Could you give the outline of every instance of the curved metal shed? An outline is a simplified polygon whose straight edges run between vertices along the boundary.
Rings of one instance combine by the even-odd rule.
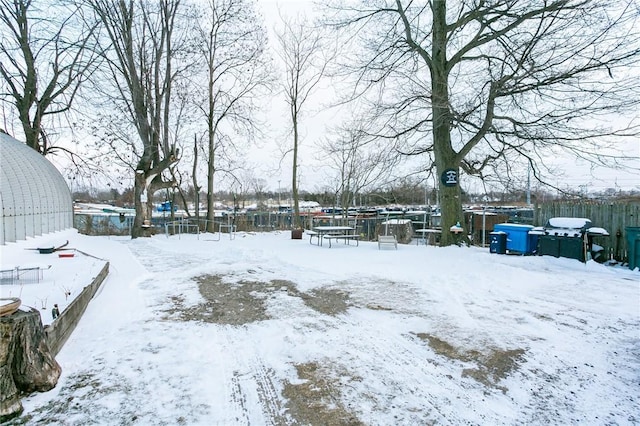
[[[54,165],[49,162],[46,158],[25,144],[4,133],[0,133],[0,209],[2,216],[0,223],[0,244],[21,240],[38,235],[73,227],[73,204],[70,191],[64,178]]]

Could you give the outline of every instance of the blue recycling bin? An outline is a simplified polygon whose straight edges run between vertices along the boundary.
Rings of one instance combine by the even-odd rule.
[[[534,227],[530,225],[508,223],[494,225],[494,232],[502,231],[507,234],[506,248],[509,252],[513,252],[523,254],[531,254],[537,249],[537,238],[532,235],[530,237],[529,233]]]
[[[640,268],[640,227],[625,227],[625,231],[627,243],[628,253],[628,265],[630,269]]]
[[[507,246],[507,233],[500,231],[495,231],[490,233],[490,253],[502,254],[506,254]]]

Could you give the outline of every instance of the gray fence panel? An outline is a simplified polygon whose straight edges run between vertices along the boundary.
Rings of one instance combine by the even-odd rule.
[[[549,218],[558,217],[582,217],[590,219],[595,226],[604,228],[610,233],[610,237],[600,237],[594,242],[604,247],[608,256],[620,261],[626,260],[628,250],[625,231],[625,227],[635,227],[640,226],[640,202],[635,202],[555,202],[536,205],[536,214],[534,226],[544,226]]]

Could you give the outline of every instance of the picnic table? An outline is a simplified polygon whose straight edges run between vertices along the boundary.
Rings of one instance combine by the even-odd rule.
[[[355,233],[355,228],[350,226],[323,226],[325,225],[315,227],[310,231],[305,232],[310,236],[310,244],[313,244],[313,239],[316,238],[316,244],[322,247],[324,239],[329,242],[329,248],[331,248],[331,241],[342,239],[347,245],[351,240],[355,240],[357,246],[359,241],[359,235]]]

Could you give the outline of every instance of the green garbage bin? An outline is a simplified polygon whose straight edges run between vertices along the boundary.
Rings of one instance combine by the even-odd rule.
[[[626,238],[627,242],[628,262],[629,268],[633,270],[637,267],[640,268],[640,227],[625,227]]]

